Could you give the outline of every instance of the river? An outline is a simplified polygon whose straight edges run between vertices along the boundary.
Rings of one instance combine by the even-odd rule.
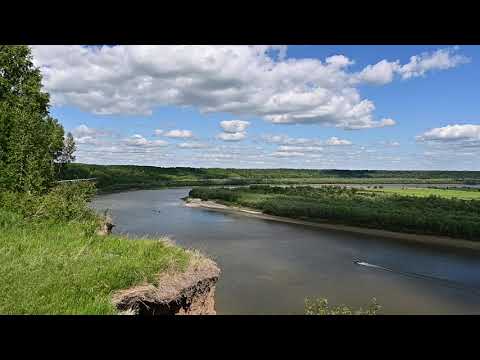
[[[480,314],[480,252],[476,251],[408,242],[373,236],[323,229],[256,218],[238,214],[186,207],[181,199],[188,194],[190,188],[171,188],[173,189],[134,191],[97,196],[91,205],[98,210],[111,209],[115,224],[115,232],[129,235],[133,237],[167,235],[178,245],[198,249],[214,259],[220,266],[222,273],[216,289],[216,308],[218,314],[303,314],[305,297],[326,297],[331,304],[346,304],[353,307],[367,306],[373,296],[382,307],[381,314]],[[361,266],[353,261],[366,263]]]

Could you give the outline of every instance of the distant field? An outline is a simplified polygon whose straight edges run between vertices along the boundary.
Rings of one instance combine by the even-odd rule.
[[[380,192],[388,194],[396,194],[404,196],[415,196],[420,197],[437,196],[445,198],[453,198],[467,200],[480,200],[480,189],[463,190],[443,189],[416,188],[408,188],[406,189],[384,189],[364,190],[367,192]]]
[[[374,170],[282,169],[232,169],[214,168],[162,167],[119,165],[94,165],[73,163],[69,165],[65,172],[62,180],[94,178],[98,189],[102,192],[111,192],[135,189],[150,189],[180,186],[242,185],[261,184],[283,185],[310,184],[461,184],[469,185],[480,184],[480,171],[392,171]]]

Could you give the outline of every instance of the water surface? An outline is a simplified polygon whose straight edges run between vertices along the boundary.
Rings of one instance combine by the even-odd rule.
[[[188,194],[189,188],[173,188],[175,189],[135,191],[99,196],[92,202],[96,209],[111,209],[117,233],[127,233],[132,236],[144,236],[169,235],[178,245],[199,249],[215,259],[223,271],[216,292],[216,306],[218,314],[303,314],[305,297],[325,297],[333,304],[347,304],[354,307],[365,306],[373,296],[383,308],[381,313],[392,314],[480,314],[480,252],[400,241],[381,237],[328,230],[255,218],[238,214],[186,207],[181,199]],[[354,261],[370,264],[375,266],[357,265]]]

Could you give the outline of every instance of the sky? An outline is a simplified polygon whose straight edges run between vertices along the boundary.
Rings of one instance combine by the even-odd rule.
[[[35,46],[31,47],[35,64],[42,72],[44,89],[51,94],[51,113],[75,138],[77,144],[76,161],[93,164],[127,164],[169,167],[174,166],[240,168],[380,169],[391,170],[480,170],[480,68],[476,62],[480,61],[480,46],[366,46],[275,45],[265,46],[158,46]]]

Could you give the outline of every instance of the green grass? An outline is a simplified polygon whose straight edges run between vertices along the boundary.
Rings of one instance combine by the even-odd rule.
[[[189,263],[190,254],[185,250],[157,240],[131,240],[117,236],[104,237],[96,235],[87,235],[87,225],[80,222],[59,223],[49,222],[32,223],[24,221],[19,215],[0,209],[0,314],[115,314],[116,310],[111,302],[111,295],[116,290],[127,288],[145,281],[154,283],[158,274],[167,271],[183,271]]]
[[[386,194],[397,194],[403,196],[413,196],[420,197],[437,196],[445,198],[453,198],[467,200],[480,200],[480,190],[478,189],[467,190],[441,189],[419,188],[409,188],[405,189],[382,189],[366,190],[371,191],[382,192]]]

